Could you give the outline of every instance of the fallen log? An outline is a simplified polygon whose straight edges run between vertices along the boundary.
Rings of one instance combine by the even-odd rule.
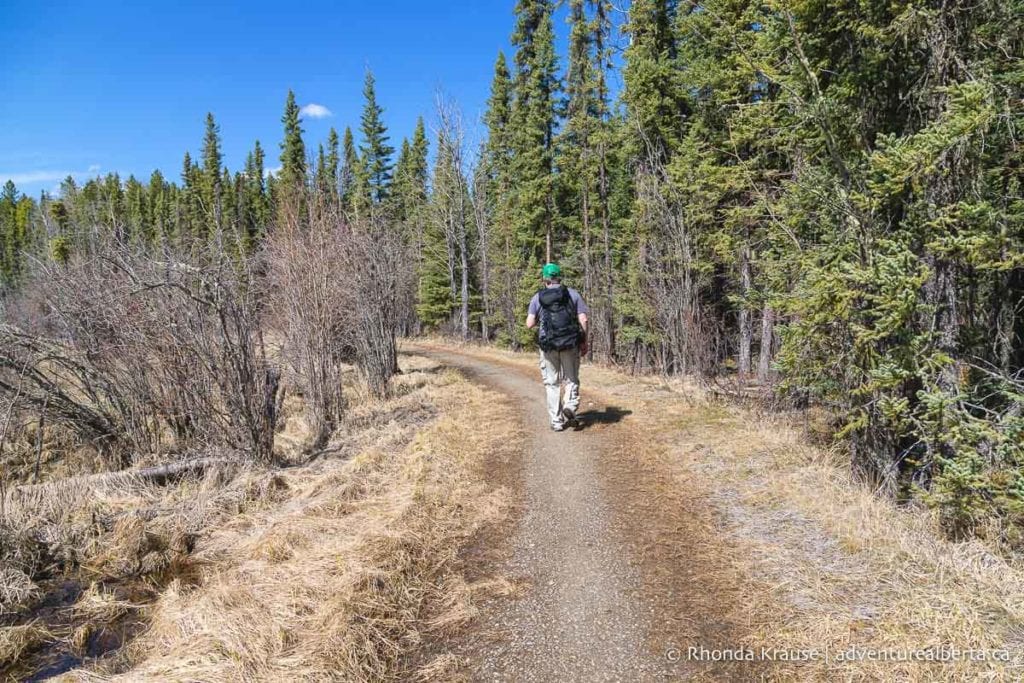
[[[178,479],[187,474],[199,473],[209,468],[220,465],[237,464],[238,460],[222,457],[205,457],[181,461],[165,465],[135,470],[127,470],[78,476],[45,483],[19,486],[12,489],[9,496],[22,498],[66,490],[73,488],[80,489],[116,486],[135,483],[147,483],[161,486]]]

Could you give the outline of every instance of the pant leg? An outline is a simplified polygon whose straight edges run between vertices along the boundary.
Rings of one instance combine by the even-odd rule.
[[[561,415],[560,397],[561,391],[560,373],[561,369],[561,362],[560,351],[542,351],[540,353],[540,366],[545,389],[548,414],[552,425],[560,425],[564,421]]]
[[[575,348],[560,352],[562,377],[565,387],[564,406],[570,409],[575,413],[578,412],[580,399],[579,394],[579,386],[580,382],[579,378],[580,356],[579,349]]]

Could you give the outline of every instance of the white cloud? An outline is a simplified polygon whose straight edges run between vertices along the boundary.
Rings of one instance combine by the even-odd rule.
[[[280,173],[283,168],[280,166],[264,170],[264,176],[267,178],[273,177]]]
[[[0,181],[6,182],[7,180],[11,180],[17,185],[36,183],[51,182],[64,179],[69,175],[74,175],[75,173],[71,171],[31,171],[28,172],[4,173],[0,172]]]
[[[315,103],[311,103],[304,106],[300,109],[300,115],[316,119],[324,118],[333,116],[333,113],[325,106]]]
[[[48,183],[56,181],[62,181],[69,176],[76,178],[89,177],[98,174],[100,165],[90,165],[86,171],[64,170],[43,170],[6,173],[0,171],[0,183],[10,180],[16,185],[25,185],[37,183]]]

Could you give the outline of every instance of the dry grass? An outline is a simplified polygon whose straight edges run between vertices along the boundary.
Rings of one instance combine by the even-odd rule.
[[[165,680],[444,680],[459,664],[443,654],[411,667],[410,656],[426,641],[457,629],[475,614],[474,602],[501,588],[500,582],[466,583],[461,577],[459,551],[481,527],[501,521],[507,514],[509,493],[486,484],[483,463],[497,454],[511,458],[519,442],[508,410],[496,396],[424,361],[395,380],[397,397],[386,402],[367,400],[359,404],[328,448],[329,453],[311,464],[279,471],[269,500],[209,525],[191,557],[200,569],[195,586],[173,580],[149,609],[150,629],[103,666],[69,673],[68,679]],[[98,607],[116,609],[120,605],[101,601]],[[351,450],[359,451],[350,459],[336,457]],[[484,420],[487,430],[475,428]]]
[[[36,648],[53,637],[52,633],[43,625],[37,622],[32,622],[24,625],[0,627],[0,667],[8,666],[16,662],[24,653]]]
[[[922,508],[899,508],[851,479],[842,454],[808,444],[800,428],[787,420],[714,401],[691,385],[654,378],[636,378],[608,369],[589,366],[583,370],[583,403],[599,400],[634,411],[630,419],[642,435],[643,447],[624,451],[675,481],[675,489],[700,495],[699,504],[685,504],[695,514],[704,514],[707,542],[724,546],[720,575],[712,578],[717,587],[743,597],[746,621],[754,630],[743,643],[676,643],[682,644],[828,651],[828,658],[801,664],[774,662],[763,673],[770,680],[1020,680],[1024,674],[1024,569],[981,541],[958,543],[943,539],[933,514]],[[964,657],[948,662],[840,660],[853,647],[878,651],[951,647],[1005,652],[1013,661],[973,661]],[[533,370],[533,356],[469,346],[463,352]],[[694,575],[691,580],[707,592],[709,578]],[[680,557],[679,572],[689,563]]]

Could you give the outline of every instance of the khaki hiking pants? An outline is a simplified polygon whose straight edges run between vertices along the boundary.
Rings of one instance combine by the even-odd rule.
[[[545,386],[547,407],[552,426],[562,425],[564,421],[561,411],[564,406],[576,413],[579,407],[579,374],[580,356],[578,348],[560,351],[540,351],[540,365],[543,382]],[[565,385],[564,403],[561,390],[563,381]]]

